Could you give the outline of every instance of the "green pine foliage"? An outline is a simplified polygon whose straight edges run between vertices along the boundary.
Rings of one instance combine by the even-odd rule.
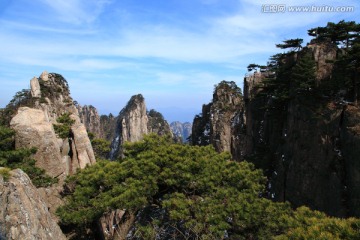
[[[302,91],[300,92],[307,91],[308,91],[312,89],[317,85],[315,85],[316,75],[315,77],[316,65],[315,61],[313,58],[311,51],[305,51],[305,52],[299,59],[296,63],[291,72],[292,76],[292,80],[293,84],[292,89],[297,92]]]
[[[299,207],[294,213],[293,217],[289,219],[289,228],[285,233],[274,238],[274,239],[278,240],[297,239],[309,239],[326,240],[330,239],[334,240],[349,239],[360,239],[360,220],[355,218],[343,219],[331,217],[327,217],[325,214],[318,211],[313,211],[306,207]]]
[[[0,176],[2,176],[4,181],[8,181],[11,175],[10,173],[11,169],[5,167],[4,169],[4,167],[0,167]]]
[[[63,114],[57,118],[57,124],[53,124],[54,129],[57,136],[63,139],[66,138],[68,138],[71,132],[71,127],[75,122],[76,121],[70,118],[70,113],[65,113]]]
[[[298,39],[294,39],[284,40],[282,44],[276,44],[276,47],[282,49],[284,49],[291,48],[293,52],[294,51],[296,50],[298,51],[302,48],[301,44],[303,43],[303,39],[297,38]]]
[[[35,166],[35,160],[31,158],[32,154],[36,153],[36,148],[26,149],[25,148],[19,149],[15,149],[15,145],[14,140],[15,131],[9,128],[0,125],[0,167],[5,167],[10,169],[14,169],[19,168],[23,170],[29,176],[33,183],[37,187],[45,187],[57,182],[57,180],[45,174],[45,170],[39,168]]]
[[[141,142],[125,144],[125,158],[119,162],[101,161],[80,171],[66,180],[68,194],[65,199],[65,205],[59,208],[57,212],[63,224],[74,224],[79,227],[83,227],[96,221],[103,213],[113,209],[125,209],[139,220],[134,225],[134,239],[155,239],[157,235],[161,239],[169,239],[170,235],[176,239],[269,239],[276,237],[280,239],[292,239],[308,239],[318,227],[327,231],[329,236],[338,236],[343,237],[353,236],[360,228],[359,220],[355,219],[344,220],[329,218],[321,213],[312,211],[306,208],[293,211],[288,203],[276,203],[261,197],[266,180],[261,171],[256,169],[248,162],[233,162],[228,153],[218,153],[210,146],[203,147],[173,144],[169,136],[161,137],[154,135],[147,135]],[[151,209],[156,210],[157,214],[151,214]],[[301,235],[305,238],[296,238]]]
[[[88,135],[91,142],[92,146],[96,159],[106,159],[108,156],[111,149],[110,148],[111,143],[108,141],[104,139],[100,138],[95,138],[95,134],[90,132],[88,132]]]
[[[23,90],[17,92],[13,97],[11,101],[7,104],[5,108],[1,109],[0,110],[0,125],[9,126],[12,118],[16,113],[17,109],[24,106],[31,107],[33,106],[35,102],[33,98],[31,96],[30,89],[21,89]]]

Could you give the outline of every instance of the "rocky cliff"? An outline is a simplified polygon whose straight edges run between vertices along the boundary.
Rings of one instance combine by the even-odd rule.
[[[170,123],[171,132],[172,130],[173,135],[182,140],[180,141],[183,142],[187,142],[187,140],[190,136],[192,132],[192,124],[188,122],[182,123],[178,121],[177,121]]]
[[[214,88],[213,101],[207,105],[203,105],[202,112],[201,114],[196,116],[193,123],[192,134],[192,143],[196,145],[203,145],[212,144],[218,152],[226,151],[231,152],[234,158],[241,159],[242,157],[242,152],[238,147],[243,139],[241,136],[244,128],[244,107],[242,94],[240,88],[238,88],[234,82],[223,81]]]
[[[123,143],[128,142],[133,142],[138,141],[142,139],[143,135],[150,133],[156,133],[160,135],[171,134],[170,128],[168,123],[164,119],[162,115],[154,110],[147,111],[144,97],[140,94],[139,94],[131,97],[131,98],[125,107],[121,111],[116,119],[117,119],[117,124],[115,134],[111,144],[110,159],[114,159],[121,155],[122,147]]]
[[[24,148],[37,147],[37,152],[34,157],[38,166],[44,169],[51,176],[63,179],[68,175],[76,172],[76,168],[83,168],[88,164],[93,164],[95,161],[93,150],[84,125],[81,123],[78,112],[70,95],[70,91],[67,81],[59,74],[43,72],[39,78],[34,77],[31,81],[31,96],[27,96],[31,99],[27,107],[19,107],[11,120],[10,125],[16,132],[15,143],[16,141],[16,148]],[[58,118],[67,113],[73,122],[66,137],[61,137],[54,131],[54,125],[58,124]]]
[[[78,112],[72,99],[67,81],[61,75],[54,73],[47,73],[46,71],[41,74],[39,78],[35,77],[30,80],[31,90],[19,92],[9,104],[3,112],[7,113],[7,116],[2,115],[3,122],[15,130],[15,148],[30,148],[35,147],[37,150],[33,157],[36,161],[36,166],[44,169],[47,174],[54,178],[58,179],[59,183],[46,188],[39,189],[37,194],[40,194],[47,205],[51,213],[54,214],[57,207],[62,204],[61,194],[62,188],[62,184],[67,176],[75,173],[78,168],[83,168],[87,165],[95,163],[95,156],[85,126],[81,123]]]
[[[315,62],[313,87],[296,84],[297,78],[295,73],[292,80],[295,84],[288,86],[286,100],[279,100],[279,88],[272,89],[267,85],[268,77],[260,74],[245,79],[244,83],[250,86],[244,95],[250,96],[245,100],[247,139],[249,144],[242,147],[247,154],[249,160],[265,170],[269,178],[268,189],[270,198],[280,201],[290,201],[295,207],[303,205],[326,212],[331,215],[340,216],[359,216],[359,209],[356,205],[360,196],[358,187],[354,187],[360,179],[356,177],[360,170],[357,164],[360,155],[355,156],[359,137],[358,133],[350,130],[360,126],[360,120],[356,120],[360,110],[357,106],[353,106],[339,97],[338,93],[344,90],[333,88],[334,94],[331,96],[326,88],[331,81],[335,62],[339,53],[336,45],[328,43],[317,43],[313,42],[297,54],[297,58],[294,64],[285,67],[294,72],[308,53]],[[254,80],[258,84],[252,85],[248,83]],[[354,150],[349,151],[348,144],[352,146]],[[342,153],[347,148],[347,155]],[[305,68],[303,75],[307,74]]]
[[[104,132],[103,134],[103,130],[101,126],[100,116],[97,111],[97,110],[94,106],[90,105],[86,105],[82,106],[80,105],[76,105],[79,115],[81,121],[85,126],[88,132],[90,132],[94,134],[98,137],[99,137],[103,138]]]
[[[230,151],[235,159],[240,160],[245,159],[254,163],[257,167],[262,168],[268,177],[267,193],[269,198],[279,201],[290,201],[295,207],[305,205],[325,212],[335,216],[360,216],[359,202],[360,198],[360,168],[359,164],[360,156],[360,131],[360,107],[351,100],[354,90],[347,90],[346,86],[340,85],[345,77],[338,74],[343,70],[337,61],[345,53],[334,44],[327,42],[313,42],[299,52],[281,55],[277,72],[268,71],[260,72],[247,76],[244,80],[244,99],[230,98],[229,88],[219,92],[218,87],[214,91],[213,103],[203,106],[202,114],[195,117],[193,125],[193,144],[205,145],[212,144],[219,151]],[[224,107],[226,102],[231,107]]]
[[[116,130],[116,125],[117,119],[111,113],[108,115],[99,115],[97,110],[94,106],[90,105],[86,105],[82,106],[81,105],[77,105],[78,113],[79,111],[79,116],[81,121],[85,126],[87,130],[87,131],[92,133],[98,138],[104,139],[108,141],[110,141],[114,138]]]
[[[65,240],[66,238],[55,221],[53,219],[48,210],[48,206],[39,194],[29,178],[21,169],[11,170],[8,177],[4,177],[0,175],[0,239],[19,239],[30,240],[36,239],[40,240],[45,239],[54,239]]]

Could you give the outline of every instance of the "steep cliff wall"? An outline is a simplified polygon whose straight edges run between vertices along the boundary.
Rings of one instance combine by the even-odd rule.
[[[233,154],[233,158],[239,160],[245,159],[254,163],[257,167],[262,168],[268,177],[267,192],[269,198],[279,201],[290,201],[295,207],[303,205],[309,206],[335,216],[360,216],[359,200],[360,196],[359,178],[360,168],[359,163],[360,157],[359,150],[360,108],[356,103],[349,102],[351,91],[346,89],[347,85],[338,85],[342,80],[339,70],[343,66],[335,61],[345,54],[343,50],[338,49],[336,45],[328,42],[312,42],[300,52],[286,54],[279,60],[280,70],[276,74],[270,71],[257,73],[247,76],[244,80],[244,106],[228,100],[226,94],[221,97],[217,97],[219,91],[215,88],[213,104],[204,105],[202,115],[195,117],[193,127],[193,144],[205,145],[212,144],[219,151],[229,151]],[[228,127],[228,116],[239,116],[241,126],[237,132]],[[229,112],[216,115],[215,109],[222,109],[218,103],[228,102],[231,107]],[[229,145],[229,139],[239,139],[235,144]]]
[[[64,240],[66,239],[65,235],[61,232],[60,228],[52,217],[48,210],[48,206],[41,197],[29,178],[22,170],[11,170],[9,179],[5,179],[1,174],[0,176],[0,233],[1,239],[30,239],[34,239],[38,240],[47,239],[55,239]]]
[[[162,115],[154,110],[147,111],[144,97],[140,94],[139,94],[131,97],[131,98],[125,107],[121,111],[118,117],[116,117],[117,123],[115,134],[111,144],[110,159],[114,159],[121,156],[122,146],[125,142],[133,142],[138,141],[142,139],[143,135],[150,133],[155,133],[161,135],[172,134],[169,125],[165,120]]]
[[[99,138],[104,139],[108,141],[112,141],[114,139],[117,125],[117,118],[112,115],[111,113],[108,115],[99,115],[97,110],[94,106],[90,105],[86,105],[82,106],[78,104],[76,106],[78,110],[80,119],[81,121],[85,126],[88,132],[90,132],[94,134],[96,138]]]
[[[196,116],[193,123],[192,134],[192,143],[196,145],[203,145],[212,144],[218,152],[226,151],[231,152],[234,158],[241,159],[243,154],[240,148],[237,148],[244,139],[240,137],[242,134],[244,129],[244,120],[245,122],[243,111],[243,100],[241,91],[234,82],[229,82],[223,81],[218,85],[217,85],[214,91],[212,103],[203,106],[201,114]]]
[[[359,191],[355,185],[358,181],[355,176],[359,169],[356,164],[358,157],[353,154],[354,149],[349,151],[346,142],[350,142],[353,147],[357,142],[358,137],[355,133],[349,134],[349,117],[353,127],[359,125],[360,121],[355,121],[358,108],[351,105],[352,111],[349,112],[349,105],[336,97],[328,97],[321,93],[321,86],[331,80],[333,65],[338,53],[336,45],[326,43],[312,43],[299,54],[297,62],[301,61],[304,52],[310,51],[316,64],[315,68],[316,84],[318,88],[314,89],[294,88],[298,86],[290,85],[288,92],[290,97],[284,102],[279,103],[275,91],[269,92],[260,88],[261,84],[267,80],[264,76],[252,76],[252,79],[245,79],[245,84],[254,79],[258,83],[247,88],[248,92],[243,94],[249,96],[245,101],[247,136],[250,141],[249,145],[240,147],[244,148],[248,155],[247,159],[254,162],[257,166],[263,168],[269,177],[268,192],[270,198],[280,201],[289,201],[295,206],[307,205],[314,209],[324,211],[331,215],[339,216],[358,215],[359,211],[354,203],[359,200]],[[343,154],[344,149],[348,149],[348,157]]]
[[[88,132],[90,132],[94,134],[98,137],[103,137],[103,130],[101,126],[100,117],[95,107],[91,105],[83,105],[85,106],[76,105],[77,109],[79,113],[79,116],[81,121],[85,126]]]

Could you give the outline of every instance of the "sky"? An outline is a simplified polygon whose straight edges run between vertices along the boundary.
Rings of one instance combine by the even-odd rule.
[[[306,30],[319,26],[325,26],[328,21],[337,22],[341,20],[360,22],[360,2],[356,0],[340,1],[286,0],[84,0],[0,0],[0,108],[5,107],[17,91],[28,88],[30,79],[44,71],[60,73],[69,83],[72,97],[81,105],[94,105],[100,114],[118,114],[132,95],[141,93],[145,99],[148,110],[154,109],[162,113],[167,121],[192,122],[194,115],[200,113],[202,105],[211,101],[214,85],[223,80],[234,81],[242,88],[247,65],[251,63],[265,64],[270,56],[283,51],[275,48],[275,44],[291,38],[303,38],[305,43],[310,41]],[[295,6],[314,7],[311,11],[293,12],[290,8]],[[352,7],[351,11],[346,12],[335,7]],[[324,7],[334,7],[334,11],[329,10]]]

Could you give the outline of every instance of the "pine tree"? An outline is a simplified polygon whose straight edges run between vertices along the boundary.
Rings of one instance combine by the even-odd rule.
[[[36,161],[30,157],[36,152],[36,148],[24,149],[26,148],[19,149],[15,149],[15,145],[14,140],[15,131],[9,128],[0,125],[0,167],[5,167],[10,169],[14,169],[19,168],[28,174],[33,183],[37,187],[45,187],[57,182],[57,179],[52,178],[45,173],[45,170],[39,168],[35,166]]]

